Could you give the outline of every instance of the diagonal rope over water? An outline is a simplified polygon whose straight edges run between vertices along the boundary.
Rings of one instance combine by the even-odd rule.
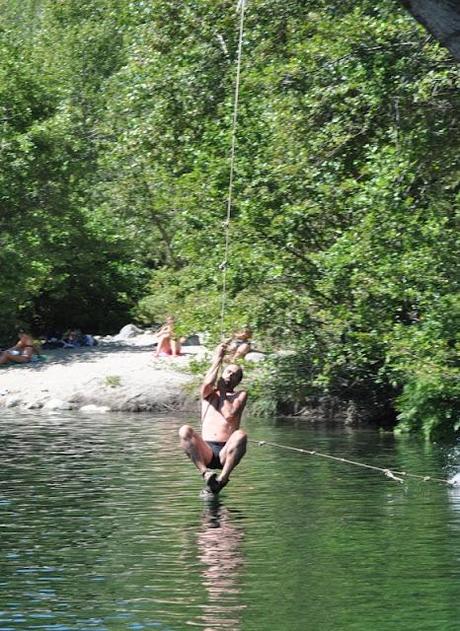
[[[310,450],[284,445],[278,443],[262,440],[251,440],[250,438],[249,442],[261,446],[267,445],[272,447],[291,451],[307,455],[316,456],[360,467],[369,469],[383,473],[387,477],[397,482],[404,483],[403,477],[418,479],[425,482],[430,481],[446,484],[450,486],[456,486],[456,482],[452,480],[446,480],[446,479],[409,473],[404,471],[394,471],[388,468],[384,468],[355,461],[340,457],[333,456],[329,454],[322,453],[315,450]]]
[[[221,312],[221,337],[223,340],[224,334],[224,318],[226,302],[227,276],[228,253],[230,241],[229,237],[232,206],[233,189],[236,157],[236,136],[238,117],[239,93],[240,86],[241,66],[243,37],[244,31],[244,17],[247,0],[239,0],[236,10],[240,12],[239,38],[238,43],[237,64],[235,85],[233,114],[230,159],[230,168],[226,219],[224,223],[225,235],[225,240],[224,259],[220,266],[222,273],[222,289]]]

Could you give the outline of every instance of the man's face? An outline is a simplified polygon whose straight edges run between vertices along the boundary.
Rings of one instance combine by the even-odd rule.
[[[238,365],[230,364],[223,370],[221,378],[224,383],[227,387],[233,387],[237,385],[241,379],[241,369]]]

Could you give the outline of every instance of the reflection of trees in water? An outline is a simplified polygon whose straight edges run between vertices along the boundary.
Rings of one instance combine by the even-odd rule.
[[[231,515],[228,509],[217,500],[206,507],[203,514],[202,527],[197,537],[198,558],[203,565],[202,574],[203,585],[208,595],[208,603],[203,607],[204,611],[200,621],[207,631],[212,631],[216,629],[230,629],[237,631],[241,625],[240,614],[244,606],[241,601],[240,575],[243,562],[241,546],[244,535],[243,529],[232,522]]]

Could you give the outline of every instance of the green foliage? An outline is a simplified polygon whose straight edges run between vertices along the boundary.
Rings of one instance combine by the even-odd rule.
[[[121,377],[118,375],[107,375],[104,380],[104,385],[111,388],[120,387],[121,385]]]
[[[36,330],[77,326],[93,331],[110,330],[124,323],[145,279],[145,272],[133,256],[124,234],[120,234],[116,221],[98,210],[92,190],[97,154],[95,150],[95,121],[99,115],[100,101],[96,96],[101,83],[109,71],[107,65],[116,66],[116,38],[106,36],[110,25],[80,21],[77,30],[71,21],[55,22],[62,3],[30,2],[24,17],[29,20],[27,25],[17,20],[16,3],[5,2],[4,27],[0,35],[2,54],[0,64],[0,109],[3,119],[0,188],[0,225],[2,233],[0,254],[2,317],[0,327],[0,340],[10,340],[16,324],[23,322]],[[90,74],[87,60],[82,58],[80,43],[84,45],[86,57],[91,53],[93,66]],[[84,40],[90,35],[91,46]]]
[[[414,374],[411,379],[404,386],[404,390],[398,400],[398,405],[400,412],[398,417],[400,422],[397,428],[399,432],[419,431],[432,441],[451,437],[460,430],[460,376],[458,371],[446,371],[436,373],[423,373]]]
[[[252,413],[268,416],[272,416],[278,413],[288,413],[300,411],[307,402],[309,398],[320,394],[321,390],[313,385],[315,371],[311,363],[311,357],[306,353],[286,353],[279,356],[268,356],[264,362],[257,365],[257,369],[249,372],[249,390],[252,398],[256,401],[250,405]]]

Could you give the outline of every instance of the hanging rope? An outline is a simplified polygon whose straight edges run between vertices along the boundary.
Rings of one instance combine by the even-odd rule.
[[[239,0],[236,11],[240,11],[239,42],[238,40],[237,64],[235,86],[232,128],[230,162],[230,169],[226,219],[224,223],[225,237],[224,259],[220,266],[222,273],[222,289],[221,312],[221,337],[223,340],[224,334],[224,318],[226,302],[227,269],[230,238],[229,238],[232,203],[234,176],[236,157],[236,135],[238,115],[239,93],[241,68],[242,48],[244,28],[244,17],[246,0]]]
[[[308,455],[316,456],[360,467],[369,469],[383,473],[387,477],[397,482],[404,483],[404,478],[411,478],[418,479],[425,482],[430,481],[446,484],[455,487],[457,482],[436,477],[413,474],[403,471],[394,471],[387,468],[383,468],[351,460],[322,453],[315,450],[308,450],[289,446],[263,440],[259,441],[249,439],[249,442],[262,446],[265,445]]]

